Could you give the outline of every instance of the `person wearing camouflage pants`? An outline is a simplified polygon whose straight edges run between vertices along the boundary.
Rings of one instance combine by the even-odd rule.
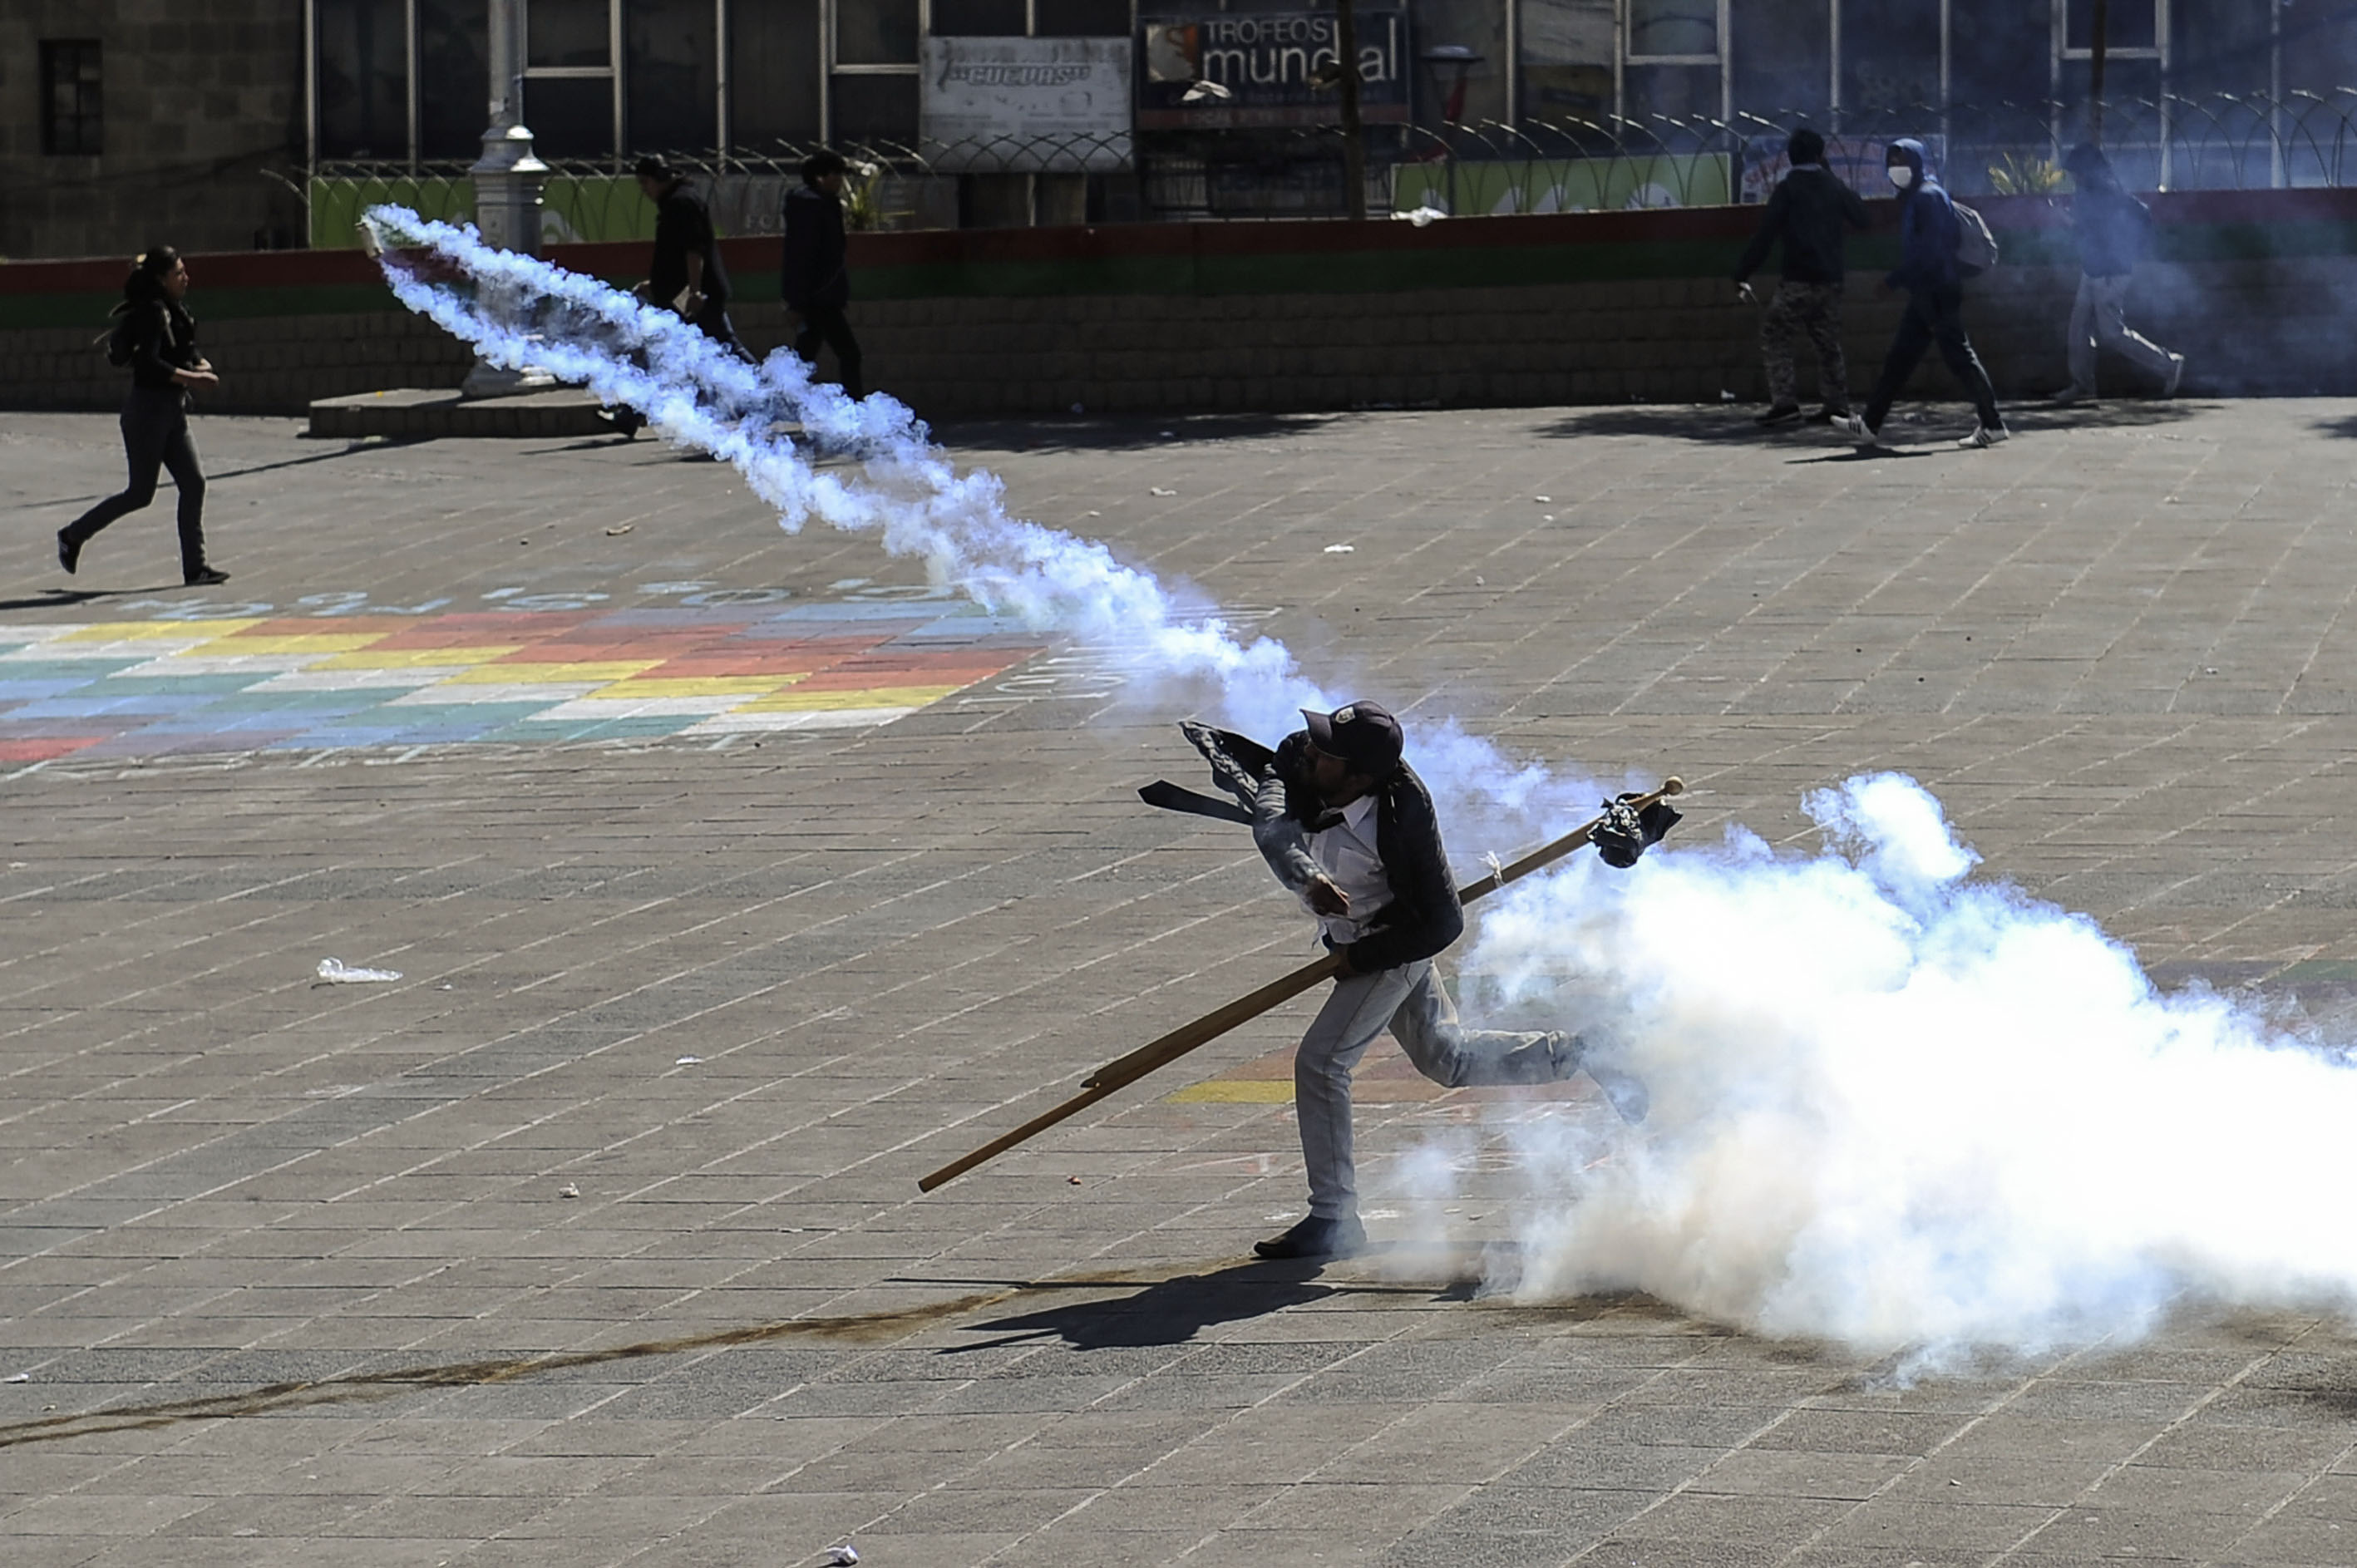
[[[1760,326],[1760,343],[1771,408],[1797,410],[1799,377],[1794,338],[1804,331],[1817,357],[1819,394],[1824,407],[1836,414],[1848,413],[1846,362],[1841,337],[1844,283],[1796,281],[1788,277],[1781,282],[1763,312]]]
[[[1788,137],[1789,169],[1771,192],[1760,225],[1737,263],[1733,277],[1741,299],[1756,299],[1749,281],[1781,239],[1783,278],[1763,312],[1760,335],[1771,406],[1755,420],[1763,428],[1801,421],[1792,338],[1805,330],[1818,356],[1821,407],[1813,422],[1829,424],[1847,420],[1850,409],[1841,329],[1846,229],[1866,230],[1870,220],[1861,198],[1827,166],[1823,135],[1802,125]]]

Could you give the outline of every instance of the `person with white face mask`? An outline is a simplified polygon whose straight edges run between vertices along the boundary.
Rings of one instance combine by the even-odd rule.
[[[1879,432],[1891,404],[1928,349],[1936,345],[1943,360],[1974,401],[1978,417],[1975,430],[1958,444],[1968,448],[1986,448],[2009,438],[1988,377],[1965,334],[1961,319],[1963,268],[1958,261],[1961,225],[1947,192],[1928,170],[1924,145],[1910,138],[1892,142],[1887,156],[1887,174],[1901,202],[1901,261],[1886,280],[1885,288],[1905,288],[1910,302],[1864,414],[1852,422],[1852,433],[1868,446],[1879,445]]]

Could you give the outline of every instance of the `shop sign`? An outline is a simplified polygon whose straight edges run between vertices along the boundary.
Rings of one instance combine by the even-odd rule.
[[[1339,121],[1339,91],[1311,82],[1319,64],[1338,59],[1337,16],[1328,11],[1226,13],[1142,17],[1136,123],[1140,129],[1329,125]],[[1409,119],[1411,56],[1407,16],[1403,9],[1358,7],[1354,9],[1361,121],[1367,124],[1405,123]]]

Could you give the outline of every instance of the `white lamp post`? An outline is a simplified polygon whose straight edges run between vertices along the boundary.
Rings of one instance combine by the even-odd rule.
[[[524,63],[523,0],[487,0],[490,125],[482,135],[482,155],[470,170],[476,199],[476,222],[482,238],[492,246],[523,254],[536,254],[539,246],[543,183],[548,166],[535,156],[532,134],[522,122],[522,99]],[[515,371],[490,366],[479,358],[461,387],[467,397],[497,396],[553,386],[553,377],[538,370]],[[487,298],[487,304],[515,317],[520,299]]]

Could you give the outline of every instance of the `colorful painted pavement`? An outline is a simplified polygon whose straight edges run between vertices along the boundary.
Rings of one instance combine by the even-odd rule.
[[[566,742],[875,726],[998,674],[1038,650],[1040,639],[964,607],[891,601],[725,608],[653,608],[102,622],[0,628],[0,763],[25,765],[51,759],[498,742]]]

